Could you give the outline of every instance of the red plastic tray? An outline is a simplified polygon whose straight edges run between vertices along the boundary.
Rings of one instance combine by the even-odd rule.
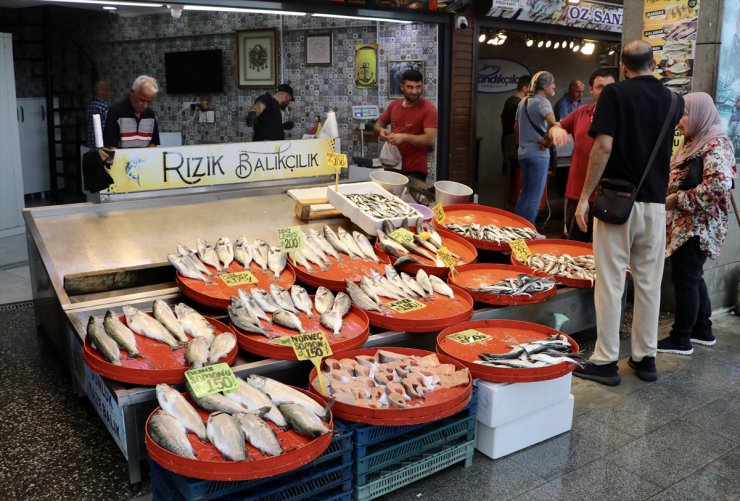
[[[303,267],[295,263],[290,259],[290,263],[294,269],[297,277],[303,283],[316,287],[323,286],[333,291],[344,291],[346,288],[345,279],[349,279],[358,283],[363,276],[373,269],[384,275],[385,265],[390,263],[390,259],[386,254],[378,253],[378,256],[381,262],[377,263],[371,260],[358,258],[352,259],[345,255],[341,254],[342,261],[337,261],[334,257],[329,256],[331,264],[327,265],[327,271],[321,271],[317,265],[310,263],[314,270],[311,274]]]
[[[470,400],[472,393],[472,378],[467,385],[441,389],[429,393],[422,398],[410,400],[410,407],[403,409],[396,408],[376,409],[353,405],[336,400],[331,410],[335,416],[349,421],[374,425],[395,426],[418,424],[440,419],[455,414],[464,408]],[[379,350],[385,350],[408,355],[426,356],[433,352],[412,348],[390,347],[374,347],[343,353],[341,358],[353,358],[359,355],[368,355],[373,356]],[[309,390],[320,396],[319,384],[315,366],[309,376]],[[465,366],[461,362],[443,354],[437,354],[441,363],[452,364],[462,370]]]
[[[444,207],[446,219],[444,224],[471,224],[490,225],[528,228],[534,230],[536,230],[534,225],[527,220],[515,214],[505,210],[483,205],[475,204],[451,204]],[[505,242],[500,244],[492,241],[488,241],[467,237],[463,237],[479,249],[498,251],[510,251],[510,246]],[[444,226],[439,225],[435,219],[433,223],[437,228],[446,229]]]
[[[473,245],[460,235],[444,230],[438,230],[441,237],[443,245],[452,252],[460,256],[460,260],[464,265],[475,263],[478,255],[477,250]],[[414,276],[419,269],[423,269],[430,275],[435,275],[439,277],[446,277],[450,268],[436,266],[430,259],[416,254],[411,255],[420,261],[422,265],[411,263],[403,265],[398,269]],[[383,253],[380,249],[377,238],[375,244],[376,253]],[[397,262],[396,258],[388,256],[392,263]],[[411,233],[415,233],[415,229],[410,229]]]
[[[269,477],[296,469],[321,455],[330,444],[332,439],[332,432],[313,439],[299,435],[294,430],[282,431],[270,421],[266,422],[275,431],[281,445],[288,450],[281,455],[273,457],[266,455],[247,443],[248,460],[237,462],[225,460],[221,454],[211,443],[202,443],[194,433],[188,433],[188,438],[199,459],[186,458],[172,453],[161,447],[151,438],[148,432],[149,420],[159,408],[158,406],[147,419],[145,426],[145,443],[148,454],[157,464],[170,471],[193,478],[222,481],[245,480]],[[208,420],[209,412],[193,404],[205,422]],[[304,390],[300,390],[318,402],[324,404],[322,399]],[[326,426],[333,430],[333,419],[330,412],[330,419]],[[192,402],[188,394],[184,394],[186,399]]]
[[[160,343],[144,336],[135,334],[138,347],[144,358],[124,359],[125,350],[121,350],[122,355],[121,366],[116,366],[103,357],[91,344],[86,335],[84,343],[83,354],[84,359],[91,369],[102,376],[121,382],[143,385],[155,385],[161,383],[174,384],[185,383],[184,372],[189,369],[189,364],[185,358],[186,346],[173,351],[166,344]],[[216,329],[219,334],[231,330],[223,323],[211,318],[205,317]],[[233,350],[224,358],[219,361],[233,366],[239,347],[235,346]],[[125,324],[125,317],[121,316],[121,321]]]
[[[492,367],[474,363],[474,361],[479,359],[478,354],[483,352],[492,353],[506,353],[513,348],[509,345],[527,342],[537,339],[543,339],[556,334],[565,334],[554,329],[535,323],[512,320],[494,319],[496,320],[480,320],[467,322],[450,327],[442,331],[437,337],[436,349],[438,353],[449,356],[461,362],[470,369],[472,375],[483,380],[501,382],[531,382],[555,379],[573,371],[576,365],[567,362],[551,366],[532,368],[512,368]],[[473,329],[493,337],[488,340],[467,344],[463,344],[447,338],[448,335],[463,331]],[[566,335],[567,340],[571,343],[573,352],[577,352],[581,349],[574,340]]]
[[[422,299],[416,299],[428,306],[425,308],[405,313],[399,313],[384,307],[384,314],[374,311],[365,311],[372,325],[380,328],[411,333],[418,332],[434,332],[459,322],[467,320],[472,317],[474,300],[467,291],[457,286],[451,285],[455,295],[455,301],[436,293],[433,300],[429,301]],[[389,299],[382,298],[383,302],[393,302]]]
[[[310,332],[319,330],[325,333],[334,354],[357,349],[363,346],[369,335],[369,320],[365,312],[353,304],[343,320],[343,326],[339,337],[335,337],[332,332],[320,323],[318,312],[313,308],[314,318],[309,319],[305,313],[298,316],[305,331]],[[295,360],[296,356],[292,347],[274,344],[265,335],[243,332],[231,323],[230,328],[237,338],[238,345],[245,350],[264,357],[287,360]],[[269,332],[273,332],[280,336],[296,335],[298,332],[261,320],[263,327]],[[311,295],[312,303],[315,296]]]
[[[526,266],[498,264],[472,264],[457,268],[455,274],[448,278],[448,282],[463,288],[472,296],[475,301],[499,306],[510,305],[532,304],[545,301],[557,293],[556,286],[547,291],[526,295],[512,295],[481,292],[470,290],[471,287],[478,287],[488,284],[492,284],[505,279],[514,278],[521,274],[525,274],[537,276],[544,276],[539,273],[533,273],[531,269]]]
[[[528,241],[527,244],[532,254],[550,254],[555,255],[568,254],[572,256],[589,255],[593,255],[593,248],[592,244],[577,241],[558,239],[545,239],[539,240]],[[565,277],[557,275],[553,275],[558,281],[564,285],[577,288],[593,288],[594,284],[590,281],[585,279],[577,279]],[[526,266],[526,264],[519,262],[512,252],[511,259],[512,264]],[[528,268],[538,274],[546,276],[548,275],[533,268]]]
[[[250,265],[249,270],[259,283],[234,286],[227,285],[220,277],[214,277],[214,283],[210,285],[206,284],[202,281],[181,276],[178,271],[176,275],[176,281],[184,295],[201,304],[216,308],[226,309],[230,303],[232,296],[236,296],[238,288],[250,289],[254,287],[259,287],[269,291],[269,284],[275,283],[288,290],[296,281],[296,273],[288,264],[276,283],[273,272],[264,273],[253,261]],[[236,261],[232,261],[228,269],[229,273],[244,271],[244,267]],[[212,267],[207,266],[211,271],[216,272]]]

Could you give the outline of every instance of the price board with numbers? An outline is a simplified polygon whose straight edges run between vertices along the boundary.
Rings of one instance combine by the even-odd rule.
[[[528,257],[532,254],[525,240],[521,239],[517,239],[515,240],[511,240],[508,242],[514,255],[519,262],[526,263]]]
[[[243,272],[238,272],[223,274],[219,274],[219,278],[228,286],[233,287],[237,287],[242,285],[255,284],[259,283],[259,280],[249,271],[241,271]]]
[[[399,228],[391,232],[389,236],[396,241],[401,243],[405,243],[409,244],[414,242],[414,234],[407,229],[403,228]]]
[[[426,304],[420,302],[415,299],[411,298],[401,298],[403,299],[396,300],[386,304],[387,307],[399,313],[403,314],[415,311],[424,308],[426,308]]]
[[[447,339],[450,339],[457,342],[461,344],[469,344],[484,341],[491,339],[490,335],[477,331],[473,329],[467,329],[459,332],[447,335]]]
[[[435,205],[432,209],[434,216],[435,221],[440,224],[445,224],[446,218],[445,212],[443,206],[439,203]]]
[[[300,250],[303,246],[303,233],[300,226],[291,226],[293,227],[278,228],[277,233],[280,248],[282,252],[286,252]]]
[[[223,392],[225,393],[236,389],[238,385],[236,378],[230,367],[225,362],[195,369],[192,369],[185,372],[185,377],[191,392],[198,398]]]

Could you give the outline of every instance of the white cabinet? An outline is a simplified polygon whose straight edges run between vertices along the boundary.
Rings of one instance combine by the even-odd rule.
[[[50,181],[47,128],[49,116],[45,97],[35,97],[33,98],[17,98],[17,116],[19,128],[24,192],[26,194],[42,192],[48,192],[51,186]],[[58,101],[55,97],[54,106],[58,107]],[[56,132],[57,140],[60,136],[59,131]]]

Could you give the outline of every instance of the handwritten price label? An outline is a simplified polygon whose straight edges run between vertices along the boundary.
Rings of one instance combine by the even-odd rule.
[[[446,220],[446,217],[445,212],[442,205],[440,204],[436,204],[432,209],[434,216],[435,220],[440,224],[444,224]]]
[[[486,334],[473,329],[469,329],[457,333],[451,334],[446,336],[446,338],[459,343],[465,345],[478,342],[486,341],[492,338],[492,336]]]
[[[269,341],[272,344],[280,346],[288,347],[292,347],[293,343],[292,344],[291,337],[293,337],[289,335],[287,336],[281,336],[276,338]]]
[[[255,284],[259,282],[259,281],[251,272],[247,271],[238,272],[225,274],[219,274],[219,278],[228,286],[232,286],[233,287],[243,285],[251,284]]]
[[[454,267],[457,263],[457,259],[453,256],[447,248],[443,246],[443,247],[439,248],[437,252],[437,257],[443,264],[449,268],[454,271]]]
[[[386,304],[386,306],[399,313],[407,313],[421,309],[426,307],[426,305],[412,298],[403,298]]]
[[[342,168],[348,168],[348,159],[346,154],[337,153],[333,152],[327,152],[327,162],[329,166],[333,167],[338,170]]]
[[[319,360],[333,354],[332,350],[325,335],[322,331],[316,331],[298,335],[293,335],[289,337],[298,360],[306,360],[318,358]]]
[[[414,234],[408,230],[404,228],[399,228],[390,233],[390,237],[398,242],[403,243],[414,243]]]
[[[508,245],[509,244],[516,259],[521,263],[525,263],[528,257],[532,254],[531,251],[527,245],[525,240],[521,239],[517,239],[508,241]]]
[[[279,228],[277,232],[280,248],[282,252],[287,252],[296,250],[300,250],[303,246],[303,233],[300,226],[293,226],[291,227]]]
[[[220,392],[230,392],[238,387],[236,378],[231,369],[225,362],[209,366],[185,371],[185,377],[187,382],[196,398],[200,398]]]

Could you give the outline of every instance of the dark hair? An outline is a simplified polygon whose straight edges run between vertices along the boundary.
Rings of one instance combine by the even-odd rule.
[[[617,79],[613,71],[609,69],[605,68],[600,68],[595,71],[590,75],[589,80],[589,87],[593,87],[595,79],[600,77],[603,78],[612,77],[616,81]]]
[[[642,71],[650,68],[653,61],[653,52],[652,47],[645,43],[640,44],[631,42],[623,51],[621,57],[621,61],[626,68],[632,71]]]
[[[531,76],[529,75],[525,75],[518,78],[517,83],[517,91],[528,88],[531,82]]]
[[[421,73],[417,70],[413,69],[407,69],[402,75],[401,82],[407,81],[418,82],[422,82],[423,78]]]

